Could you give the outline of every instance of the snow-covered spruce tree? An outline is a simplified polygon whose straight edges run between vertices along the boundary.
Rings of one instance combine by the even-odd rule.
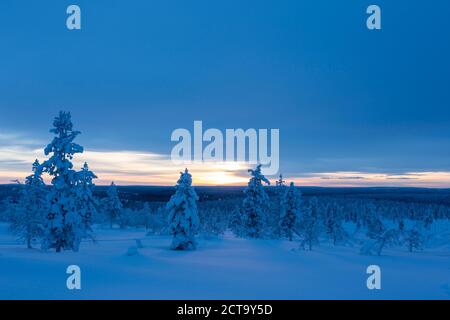
[[[87,163],[84,163],[83,167],[78,173],[78,177],[75,190],[77,199],[77,210],[81,217],[84,228],[86,233],[84,236],[86,237],[91,235],[91,225],[93,221],[93,217],[97,214],[98,200],[93,194],[93,190],[95,186],[93,180],[98,177],[91,171],[90,171]]]
[[[429,206],[427,206],[423,212],[423,215],[420,220],[424,221],[423,222],[424,227],[427,229],[429,229],[432,224],[434,220],[434,217],[432,208]]]
[[[120,229],[125,229],[127,226],[131,227],[136,226],[135,223],[137,222],[136,219],[138,213],[134,208],[125,206],[124,204],[124,207],[121,212],[119,216],[119,220],[118,221]]]
[[[404,239],[407,245],[409,252],[413,252],[415,250],[420,250],[422,247],[423,241],[423,237],[420,228],[421,227],[417,224],[405,232],[405,237]]]
[[[110,224],[110,228],[112,228],[115,222],[119,222],[122,229],[124,227],[121,221],[121,217],[123,212],[123,206],[121,201],[119,197],[117,188],[114,182],[111,183],[107,190],[107,197],[103,201],[103,208],[106,215],[108,219]]]
[[[376,238],[385,231],[386,231],[386,227],[384,225],[379,212],[376,208],[375,206],[371,205],[367,207],[368,211],[365,218],[367,227],[367,232],[366,234],[369,238],[374,239]]]
[[[243,236],[242,216],[242,211],[240,207],[236,206],[232,212],[230,218],[228,225],[230,229],[234,234],[235,235],[239,237]]]
[[[32,168],[33,174],[27,177],[20,196],[18,203],[14,204],[12,212],[10,230],[21,239],[26,241],[28,248],[32,248],[32,240],[42,237],[44,229],[44,219],[47,209],[46,188],[42,178],[42,173],[38,159],[33,164]]]
[[[300,223],[301,229],[301,234],[303,238],[302,246],[308,245],[309,250],[313,250],[312,249],[313,244],[318,243],[318,239],[320,230],[319,222],[318,209],[318,202],[316,197],[314,197],[309,200],[309,203],[304,212]]]
[[[339,241],[345,241],[349,237],[342,225],[343,221],[343,217],[339,214],[338,209],[335,203],[333,203],[327,207],[326,213],[324,218],[324,222],[326,234],[332,241],[335,246]]]
[[[164,233],[167,228],[167,219],[165,215],[165,207],[159,207],[155,209],[157,210],[151,208],[149,203],[145,202],[143,206],[142,213],[144,217],[144,222],[147,233],[147,235],[151,235],[160,234]]]
[[[148,234],[157,234],[159,235],[164,234],[168,234],[168,225],[167,212],[164,206],[158,207],[155,213],[151,215],[151,217]]]
[[[376,255],[380,256],[384,248],[393,246],[399,244],[400,240],[399,239],[399,231],[396,227],[391,229],[384,229],[380,231],[381,232],[372,238],[366,241],[365,242],[359,252],[364,255]]]
[[[269,204],[269,199],[263,187],[263,182],[270,185],[269,181],[261,172],[261,165],[258,165],[255,170],[251,169],[247,171],[252,175],[248,183],[248,187],[244,190],[245,196],[243,201],[242,214],[242,223],[244,235],[253,238],[257,238],[261,237],[265,224],[266,214]]]
[[[150,207],[150,205],[148,202],[144,202],[141,212],[146,230],[147,232],[152,222],[152,218],[153,212]]]
[[[209,238],[216,237],[224,233],[226,229],[227,223],[223,218],[226,213],[225,213],[223,209],[218,207],[205,206],[199,210],[199,216],[200,224],[199,233],[204,237]]]
[[[46,218],[45,233],[42,245],[44,249],[54,248],[58,253],[62,250],[72,250],[77,251],[82,238],[86,235],[86,227],[78,210],[77,191],[78,174],[73,168],[72,160],[75,154],[83,152],[83,148],[72,141],[81,133],[78,131],[74,131],[70,113],[66,112],[60,112],[53,122],[54,128],[49,131],[55,134],[53,141],[44,149],[45,155],[51,155],[49,159],[42,164],[42,171],[48,173],[52,178],[52,186],[48,198],[49,212]]]
[[[335,216],[335,220],[331,221],[332,225],[331,229],[328,229],[328,235],[334,245],[338,244],[338,242],[345,242],[349,239],[349,234],[347,233],[342,225],[342,220]]]
[[[166,206],[166,209],[168,213],[169,229],[170,234],[173,236],[171,247],[172,250],[187,250],[196,248],[195,234],[199,227],[199,220],[196,202],[198,197],[192,185],[192,177],[186,168],[185,171],[180,173],[181,175],[175,187],[175,193],[170,199]]]
[[[281,237],[282,236],[280,226],[281,221],[280,220],[283,215],[284,215],[285,207],[284,209],[286,190],[287,188],[284,180],[282,174],[280,174],[278,179],[275,184],[276,185],[275,190],[275,206],[276,218],[274,229],[274,234],[278,235],[277,236],[277,237]]]
[[[394,227],[389,227],[387,223],[386,226],[383,222],[383,218],[380,212],[381,212],[380,207],[376,207],[373,203],[369,203],[366,207],[366,220],[367,230],[366,234],[369,239],[365,241],[361,249],[361,254],[370,255],[381,255],[382,251],[386,248],[392,247],[401,244],[401,236],[403,232],[398,226]]]
[[[295,187],[293,182],[291,182],[289,188],[285,192],[283,199],[282,204],[283,209],[281,213],[279,226],[280,230],[282,236],[286,236],[291,242],[292,240],[300,210],[301,199],[301,195],[297,188]]]
[[[399,207],[395,205],[394,204],[391,208],[391,216],[393,221],[397,223],[398,227],[398,230],[402,232],[404,229],[405,224],[404,223],[404,218],[402,213]]]

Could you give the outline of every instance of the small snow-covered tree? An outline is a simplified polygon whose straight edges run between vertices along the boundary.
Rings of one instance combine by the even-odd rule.
[[[423,242],[423,236],[421,232],[420,228],[417,224],[405,232],[405,239],[409,252],[413,252],[415,250],[419,250],[422,248]]]
[[[318,239],[320,230],[319,222],[318,209],[318,202],[316,197],[314,197],[309,200],[309,204],[305,209],[303,213],[300,225],[301,234],[303,238],[302,243],[303,248],[305,244],[308,245],[309,250],[313,250],[312,249],[313,244],[318,243]]]
[[[158,207],[154,209],[151,208],[148,202],[145,202],[142,209],[142,214],[144,218],[145,227],[148,235],[163,234],[167,234],[167,222],[166,211],[164,207]]]
[[[257,238],[261,236],[264,229],[267,209],[269,205],[269,199],[265,191],[264,192],[263,182],[270,185],[269,181],[261,172],[261,165],[258,165],[255,170],[248,170],[252,177],[250,179],[247,187],[244,192],[246,197],[243,201],[242,215],[242,223],[244,235],[254,238]]]
[[[391,210],[392,213],[391,214],[393,221],[397,223],[399,232],[404,230],[405,223],[404,225],[404,218],[402,213],[400,209],[397,205],[392,205]]]
[[[181,175],[175,187],[175,194],[172,196],[167,204],[166,209],[168,211],[169,231],[173,237],[171,247],[172,250],[187,250],[196,248],[195,234],[199,227],[199,220],[196,202],[198,197],[192,185],[192,177],[186,168],[185,171],[180,173]]]
[[[119,217],[119,221],[118,219],[120,229],[124,229],[128,226],[129,227],[136,226],[137,221],[136,219],[138,215],[138,211],[131,207],[128,207],[124,206],[124,207],[121,211]]]
[[[343,217],[339,214],[337,206],[334,204],[332,204],[327,207],[326,212],[324,219],[325,230],[327,235],[329,239],[331,239],[334,245],[341,241],[345,241],[349,237],[347,233],[342,225],[343,221]]]
[[[219,235],[223,234],[226,228],[226,224],[222,218],[224,214],[223,210],[217,207],[211,207],[207,206],[206,208],[202,208],[202,210],[199,210],[199,216],[200,224],[199,233],[208,238],[215,237]]]
[[[107,192],[107,197],[103,201],[103,208],[105,213],[109,220],[110,224],[110,228],[112,228],[115,222],[119,222],[122,229],[123,223],[121,222],[121,218],[123,211],[123,206],[118,194],[117,188],[114,182],[111,182],[111,184],[108,188],[106,194]]]
[[[46,218],[45,234],[42,245],[44,249],[54,248],[58,253],[62,250],[72,250],[77,251],[82,238],[85,236],[85,227],[82,216],[78,213],[76,189],[78,180],[78,174],[73,168],[72,160],[75,154],[84,152],[82,147],[73,141],[81,132],[73,130],[73,126],[70,113],[66,112],[61,112],[54,120],[53,124],[54,128],[49,131],[55,135],[53,140],[44,150],[45,155],[51,155],[49,159],[42,163],[42,170],[51,176],[53,188],[51,188],[48,199],[49,212]]]
[[[141,214],[143,217],[145,228],[148,232],[148,230],[152,222],[152,218],[153,212],[150,207],[150,204],[147,202],[146,201],[143,205],[141,212]]]
[[[423,215],[421,218],[421,219],[423,222],[424,227],[427,229],[429,229],[432,224],[434,220],[434,217],[432,208],[429,206],[427,206],[424,211]]]
[[[230,229],[236,236],[240,237],[243,235],[242,218],[242,212],[240,207],[236,206],[232,212],[230,218],[229,223],[228,225]]]
[[[276,181],[276,185],[277,187],[281,187],[281,190],[279,191],[285,191],[286,183],[285,185],[285,180],[283,180],[283,178],[282,174],[280,174],[278,180]]]
[[[282,210],[280,218],[280,224],[279,226],[281,234],[287,237],[292,242],[293,235],[296,225],[300,210],[301,195],[297,188],[295,187],[293,182],[291,182],[289,188],[285,192],[282,203]]]
[[[78,177],[75,190],[77,199],[77,210],[82,219],[85,231],[85,236],[89,236],[92,232],[91,225],[94,217],[97,213],[98,202],[96,198],[93,193],[94,183],[92,181],[98,177],[91,171],[90,171],[87,163],[84,163],[83,167],[78,173]]]
[[[368,211],[366,220],[367,228],[367,232],[366,234],[369,238],[374,239],[378,237],[381,234],[386,231],[386,229],[379,213],[374,206],[370,206],[368,207],[369,213]]]
[[[389,247],[396,245],[400,242],[399,237],[399,230],[395,228],[390,229],[384,229],[378,234],[364,243],[360,251],[361,254],[366,255],[376,255],[380,256],[384,248]]]
[[[165,207],[158,207],[155,212],[150,215],[148,223],[148,230],[147,234],[150,235],[159,234],[157,235],[164,234],[168,234],[168,224],[167,213],[165,209]]]
[[[47,202],[46,195],[47,191],[41,175],[42,173],[38,159],[33,164],[32,168],[33,174],[27,177],[26,178],[25,184],[22,189],[19,201],[13,205],[11,220],[10,230],[20,238],[26,241],[28,248],[32,248],[32,240],[42,237],[44,229],[44,219],[47,208]]]

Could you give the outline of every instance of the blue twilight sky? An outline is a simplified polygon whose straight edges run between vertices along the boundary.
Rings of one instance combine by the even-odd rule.
[[[205,128],[280,128],[280,153],[281,171],[290,178],[317,185],[403,185],[450,186],[450,2],[446,0],[422,1],[304,0],[193,0],[135,1],[115,0],[43,0],[39,1],[1,0],[0,5],[0,162],[0,183],[29,170],[29,150],[34,150],[50,140],[49,127],[59,109],[71,111],[76,128],[83,132],[78,141],[88,150],[98,151],[96,161],[109,155],[115,157],[114,168],[106,177],[127,176],[127,170],[135,166],[133,154],[169,154],[173,145],[169,136],[175,128],[192,128],[194,120],[202,120]],[[366,7],[376,3],[382,8],[382,31],[369,31],[366,27]],[[71,4],[80,5],[82,13],[82,31],[69,31],[66,27],[66,7]],[[157,183],[145,169],[146,163],[143,159],[134,172],[134,177],[147,176],[140,179],[127,177],[122,183]]]

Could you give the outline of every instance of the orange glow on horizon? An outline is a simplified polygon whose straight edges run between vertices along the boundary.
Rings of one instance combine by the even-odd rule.
[[[192,174],[194,185],[216,186],[227,186],[246,185],[249,179],[247,170],[252,166],[242,162],[207,162],[203,163],[193,162],[187,165],[179,165],[172,163],[168,156],[155,153],[138,151],[111,151],[87,150],[82,154],[76,155],[74,162],[74,169],[80,169],[84,162],[88,162],[90,168],[100,178],[94,181],[98,185],[108,185],[113,181],[120,185],[147,185],[170,186],[175,185],[179,177],[179,173],[187,167]],[[450,172],[442,171],[409,172],[400,174],[341,171],[339,172],[323,172],[303,174],[286,174],[284,178],[288,183],[292,181],[299,186],[344,187],[386,186],[411,187],[450,188]],[[0,140],[9,141],[7,145],[0,145],[0,159],[2,160],[0,168],[0,184],[9,184],[18,179],[23,182],[26,176],[31,175],[31,165],[35,159],[43,160],[48,158],[43,154],[43,148],[36,148],[36,141],[30,140],[21,140],[12,135],[0,135]],[[44,176],[45,183],[50,183],[50,177]],[[267,177],[274,182],[277,176]]]
[[[338,172],[327,172],[291,177],[285,177],[284,180],[288,183],[292,181],[298,186],[341,187],[373,187],[377,186],[408,187],[442,188],[450,188],[450,172],[412,172],[399,175],[393,175],[382,173]],[[108,172],[96,173],[99,178],[95,180],[95,185],[109,185],[113,180],[117,185],[168,186],[175,185],[179,177],[179,173],[182,169],[171,168],[171,170],[165,169],[162,173],[130,174],[123,172]],[[199,186],[245,186],[249,180],[249,176],[241,170],[232,171],[232,170],[216,167],[196,167],[189,170],[193,177],[193,184]],[[22,182],[31,173],[20,171],[8,171],[0,170],[0,184],[7,184],[13,183],[17,179]],[[44,179],[48,185],[51,180],[49,176],[44,175]],[[276,177],[270,177],[271,181],[275,182]]]

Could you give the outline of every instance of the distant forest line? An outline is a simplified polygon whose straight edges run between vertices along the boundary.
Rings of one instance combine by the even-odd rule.
[[[313,187],[305,186],[298,188],[304,197],[356,198],[361,199],[386,200],[405,202],[411,202],[433,204],[450,205],[450,189],[424,188],[402,187]],[[136,201],[143,202],[167,202],[175,190],[173,186],[117,186],[121,199],[132,202]],[[245,186],[194,186],[199,197],[199,201],[211,201],[233,199],[244,197],[244,192]],[[0,201],[10,197],[15,197],[18,193],[21,187],[19,184],[4,184],[0,186]],[[107,186],[96,186],[94,190],[95,194],[101,198],[106,196]],[[275,191],[275,186],[267,186],[265,188],[270,197]]]

